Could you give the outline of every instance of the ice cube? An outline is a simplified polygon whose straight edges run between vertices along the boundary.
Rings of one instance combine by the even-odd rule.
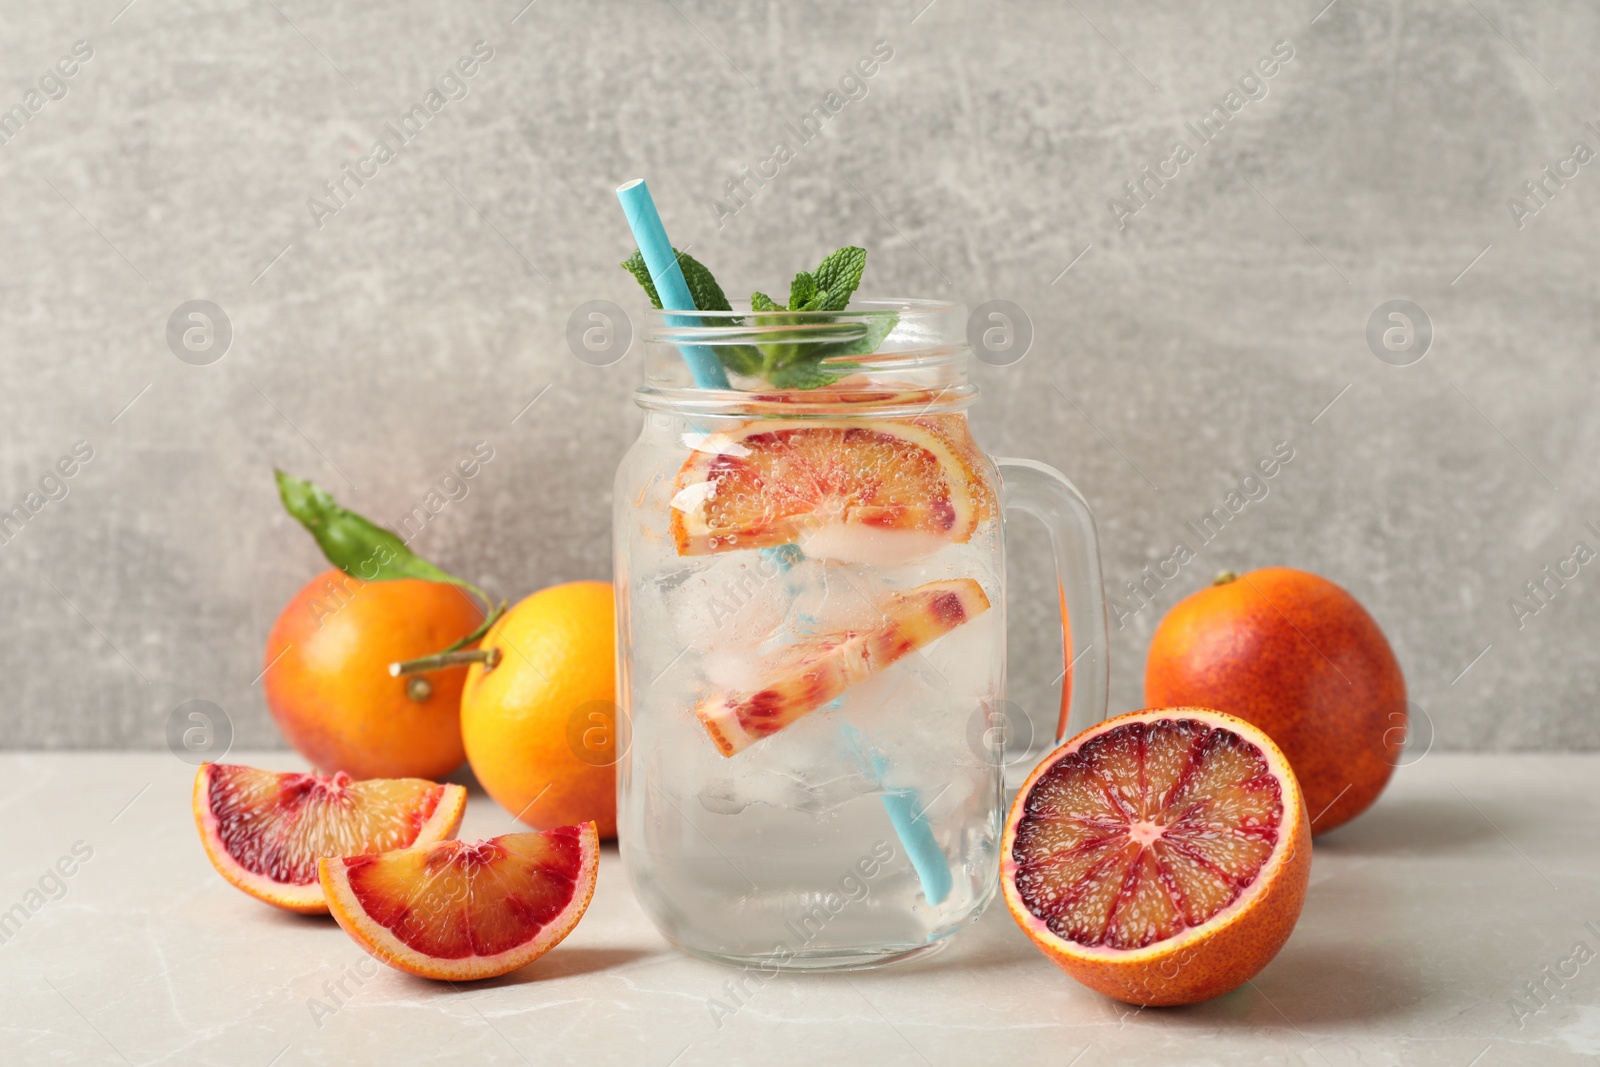
[[[706,811],[723,815],[736,815],[755,805],[813,815],[825,815],[861,796],[877,790],[877,783],[854,767],[846,766],[837,756],[837,735],[830,738],[827,753],[813,751],[793,765],[786,761],[779,766],[770,758],[758,763],[753,762],[738,773],[713,777],[698,794],[698,802]]]
[[[974,707],[998,684],[998,670],[1002,647],[1004,618],[1001,612],[991,610],[969,619],[920,651],[919,665],[924,666],[938,677],[945,702],[963,702]],[[988,590],[992,603],[998,600],[993,590]]]
[[[720,553],[709,562],[698,566],[687,580],[664,593],[678,643],[700,653],[735,647],[752,648],[769,638],[783,623],[793,596],[785,587],[784,573],[776,563],[753,551]]]
[[[705,654],[701,661],[704,674],[711,686],[720,691],[746,693],[759,689],[764,683],[759,660],[750,650],[714,650]]]
[[[872,567],[896,566],[928,556],[948,543],[946,538],[934,532],[910,529],[890,529],[853,523],[833,523],[809,530],[802,535],[798,544],[807,556]]]
[[[808,558],[791,570],[789,586],[795,593],[790,615],[790,631],[797,636],[828,635],[873,629],[883,623],[882,607],[890,593],[872,572]]]

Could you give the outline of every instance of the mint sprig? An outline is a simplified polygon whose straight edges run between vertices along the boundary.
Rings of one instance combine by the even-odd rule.
[[[714,348],[723,364],[734,373],[762,378],[775,388],[806,390],[828,385],[861,367],[853,362],[822,363],[826,360],[875,352],[897,323],[898,315],[870,316],[863,335],[850,341],[823,343],[805,339],[811,334],[794,333],[794,340],[784,340],[781,332],[759,345],[721,345]],[[754,323],[763,326],[814,326],[834,320],[820,316],[805,317],[796,313],[845,312],[865,270],[866,251],[849,245],[832,252],[812,271],[795,274],[786,307],[759,290],[750,295]],[[725,293],[706,267],[687,254],[674,249],[698,311],[731,311]],[[662,306],[641,254],[636,250],[622,265],[638,280],[655,307]]]

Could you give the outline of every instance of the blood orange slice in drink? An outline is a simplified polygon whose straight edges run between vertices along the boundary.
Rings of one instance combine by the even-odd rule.
[[[741,399],[741,406],[758,412],[785,413],[823,413],[843,405],[870,405],[873,409],[900,408],[915,412],[924,411],[940,400],[940,392],[910,383],[872,383],[866,375],[848,377],[815,389],[772,393],[752,393]]]
[[[353,780],[343,771],[331,776],[275,772],[238,765],[205,763],[197,773],[193,795],[193,808],[203,845],[214,867],[233,885],[262,901],[296,912],[314,914],[329,911],[316,875],[318,858],[381,851],[442,840],[454,834],[465,809],[466,789],[414,778]]]
[[[1261,730],[1231,716],[1196,707],[1133,712],[1091,727],[1051,754],[1024,783],[1009,813],[1002,848],[1002,887],[1011,915],[1040,950],[1075,979],[1108,996],[1145,1006],[1199,1002],[1232,990],[1262,970],[1289,937],[1305,899],[1311,860],[1309,821],[1301,791],[1282,753]]]
[[[434,980],[469,980],[499,976],[531,963],[567,937],[592,900],[598,865],[598,838],[594,822],[539,832],[509,834],[474,843],[451,840],[379,854],[326,859],[319,864],[321,884],[338,924],[372,956],[402,971]]]
[[[850,630],[805,638],[774,653],[757,670],[765,685],[753,691],[721,694],[701,700],[695,712],[723,756],[731,756],[764,737],[776,733],[912,651],[925,646],[989,608],[989,600],[976,580],[964,578],[928,583],[890,597],[881,608],[882,622],[871,630]]]
[[[680,556],[797,543],[810,555],[873,564],[925,555],[946,543],[968,541],[985,509],[987,487],[970,464],[973,454],[953,446],[947,436],[910,420],[841,420],[783,421],[758,420],[695,439],[695,450],[676,476],[670,528]]]

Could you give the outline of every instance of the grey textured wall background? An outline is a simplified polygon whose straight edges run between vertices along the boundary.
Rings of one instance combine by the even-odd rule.
[[[637,427],[638,350],[611,368],[580,363],[563,340],[570,311],[586,299],[642,303],[617,263],[630,247],[612,191],[621,179],[648,175],[671,231],[737,291],[770,288],[843,242],[870,248],[867,292],[1022,304],[1038,337],[1020,364],[975,368],[986,394],[973,419],[988,448],[1058,464],[1097,508],[1111,593],[1159,560],[1281,440],[1295,458],[1192,564],[1114,634],[1113,709],[1139,706],[1144,649],[1161,612],[1222,567],[1292,564],[1333,577],[1361,598],[1389,633],[1442,748],[1595,748],[1598,624],[1592,564],[1520,628],[1507,602],[1581,540],[1597,548],[1596,247],[1600,165],[1583,166],[1519,227],[1506,201],[1584,144],[1600,151],[1596,65],[1600,12],[1581,2],[1318,0],[1308,3],[872,3],[577,2],[326,5],[304,1],[12,3],[0,7],[0,107],[42,105],[0,148],[0,503],[10,508],[81,440],[95,455],[0,551],[0,660],[6,707],[0,742],[20,747],[160,746],[170,710],[195,697],[229,710],[241,745],[277,744],[255,680],[273,617],[322,559],[277,505],[272,465],[314,477],[359,511],[393,522],[481,440],[496,457],[414,545],[439,563],[507,596],[609,571],[609,478]],[[1059,664],[1042,536],[1018,527],[1012,566],[1013,697],[1047,720]],[[316,223],[307,205],[481,39],[494,56],[339,212]],[[882,40],[894,55],[750,203],[719,223],[710,204]],[[1120,229],[1107,201],[1159,160],[1281,40],[1294,57]],[[1435,330],[1426,358],[1401,368],[1376,359],[1363,335],[1374,308],[1395,297],[1417,302]],[[164,339],[168,315],[191,298],[215,301],[232,321],[232,347],[208,367],[179,362]],[[57,99],[27,95],[80,40],[94,49]]]

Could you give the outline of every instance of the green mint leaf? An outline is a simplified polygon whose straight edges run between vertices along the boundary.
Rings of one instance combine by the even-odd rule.
[[[775,368],[769,375],[769,383],[776,388],[787,389],[808,390],[831,384],[859,367],[854,363],[838,363],[824,366],[814,360],[800,360]]]
[[[685,252],[674,249],[694,306],[694,310],[709,311],[731,311],[731,306],[726,296],[709,269]],[[654,307],[661,308],[662,304],[641,253],[636,247],[631,257],[622,264],[644,288]]]
[[[791,283],[788,309],[797,312],[815,310],[814,302],[818,294],[818,286],[815,278],[808,272],[798,272]]]
[[[363,581],[413,578],[454,584],[474,592],[488,603],[488,598],[474,586],[447,573],[411,552],[398,535],[337,504],[328,492],[308,481],[296,478],[278,470],[275,474],[280,497],[287,511],[311,533],[330,563],[341,570]]]
[[[856,362],[823,362],[849,356],[868,355],[876,352],[898,322],[898,314],[870,316],[864,323],[865,335],[854,340],[829,344],[794,344],[772,347],[781,349],[789,355],[787,361],[774,360],[768,378],[775,387],[805,390],[831,384],[853,371],[863,368]]]
[[[644,289],[652,305],[659,309],[662,305],[650,274],[640,251],[636,248],[630,257],[621,264],[625,270],[629,271]]]
[[[753,324],[771,331],[762,335],[764,339],[758,346],[762,356],[762,376],[772,382],[771,373],[776,369],[805,356],[806,345],[802,343],[804,335],[799,331],[772,330],[772,328],[799,325],[803,320],[760,291],[752,293]]]
[[[817,347],[816,358],[821,359],[844,356],[869,355],[876,351],[898,323],[898,314],[878,315],[867,316],[864,323],[866,331],[865,335],[855,340]]]
[[[686,253],[675,251],[696,309],[703,311],[731,311],[731,306],[724,292],[708,269]]]
[[[738,369],[739,373],[759,376],[770,379],[769,372],[774,362],[774,354],[777,349],[791,347],[768,344],[758,346],[750,345],[738,346],[741,358],[747,354],[750,358],[749,369]],[[763,292],[753,291],[750,300],[752,309],[756,314],[755,321],[757,325],[771,325],[785,320],[769,313],[787,310]],[[729,369],[734,369],[730,364]]]
[[[864,270],[866,255],[864,248],[845,246],[828,255],[812,273],[817,289],[817,296],[813,301],[815,310],[832,311],[843,311],[848,305],[850,297],[859,285]]]
[[[764,357],[763,374],[774,387],[805,390],[829,384],[860,368],[854,363],[823,364],[825,360],[875,353],[898,322],[898,315],[875,315],[865,319],[863,336],[850,341],[823,344],[808,340],[805,334],[796,331],[791,342],[783,333],[768,334],[768,339],[759,346]],[[813,324],[797,314],[782,315],[773,312],[844,312],[865,268],[865,250],[847,246],[827,256],[816,271],[797,273],[792,284],[788,309],[781,308],[769,297],[759,292],[752,295],[752,308],[761,315],[757,323],[767,326]],[[829,317],[821,317],[820,322],[834,321]]]
[[[731,372],[746,376],[759,375],[764,365],[763,353],[754,345],[742,344],[716,346],[714,350],[725,368]]]

